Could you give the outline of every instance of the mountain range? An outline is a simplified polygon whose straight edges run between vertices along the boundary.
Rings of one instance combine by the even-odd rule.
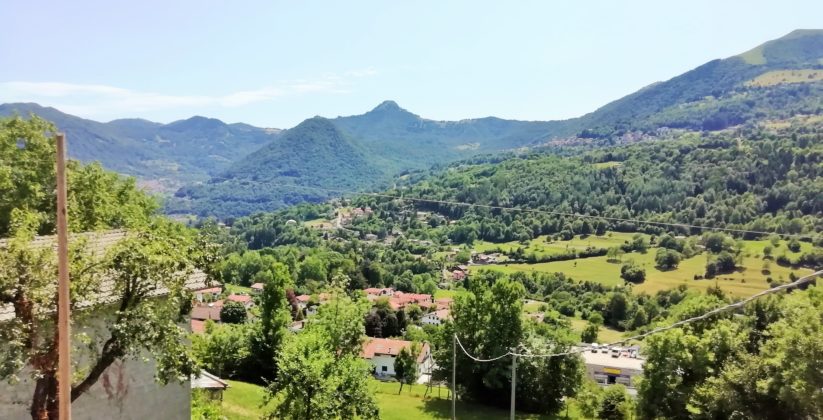
[[[798,30],[736,56],[714,60],[667,81],[655,83],[578,118],[558,121],[516,121],[491,117],[458,121],[428,120],[406,110],[393,101],[385,101],[365,114],[331,119],[313,117],[286,131],[258,128],[243,124],[226,124],[218,120],[198,117],[166,124],[130,119],[101,123],[80,118],[34,104],[0,104],[0,115],[33,113],[50,120],[69,135],[71,156],[83,161],[98,160],[110,169],[137,177],[148,186],[167,192],[177,191],[167,202],[167,212],[228,217],[269,210],[303,201],[323,200],[342,191],[373,188],[406,171],[427,168],[434,164],[453,162],[480,154],[496,153],[546,144],[552,140],[572,138],[596,146],[610,144],[628,132],[652,132],[662,127],[690,130],[715,130],[766,119],[783,119],[799,114],[823,114],[823,30]]]

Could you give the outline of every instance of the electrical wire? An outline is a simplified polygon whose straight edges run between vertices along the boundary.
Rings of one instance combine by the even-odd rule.
[[[762,291],[742,300],[716,308],[700,315],[683,320],[664,326],[655,328],[647,332],[630,337],[604,345],[608,347],[616,346],[631,341],[639,341],[649,336],[673,329],[694,322],[706,319],[723,312],[734,309],[740,308],[753,301],[767,295],[783,290],[794,288],[809,282],[819,276],[823,275],[823,270],[819,270],[789,283],[781,285]],[[559,357],[583,353],[589,350],[585,347],[578,348],[563,352],[545,354],[515,353],[510,351],[497,357],[489,359],[479,359],[469,354],[460,342],[456,334],[455,338],[466,356],[467,356],[478,362],[488,362],[497,360],[507,356],[523,357],[528,358],[548,358]]]
[[[767,236],[774,235],[786,238],[807,239],[813,239],[813,234],[796,234],[720,227],[716,227],[681,223],[662,222],[627,218],[587,215],[583,214],[537,209],[531,209],[516,207],[510,207],[444,200],[415,197],[390,195],[381,193],[350,191],[332,189],[291,184],[269,184],[267,186],[320,191],[333,194],[367,196],[433,204],[480,208],[493,210],[523,212],[523,213],[542,214],[592,220],[601,219],[616,222],[624,222],[671,227],[685,229],[696,229],[706,231],[717,231]]]
[[[456,334],[454,337],[462,351],[463,351],[465,355],[475,361],[483,363],[496,361],[501,359],[512,354],[511,352],[508,352],[499,356],[488,359],[483,359],[470,355],[459,339]]]
[[[813,239],[813,234],[798,234],[719,227],[679,223],[665,222],[605,216],[598,216],[582,214],[539,209],[533,209],[482,204],[417,197],[399,196],[380,193],[333,189],[293,184],[285,184],[267,183],[266,187],[290,188],[304,190],[312,190],[335,194],[342,196],[349,195],[366,196],[424,203],[479,208],[502,211],[511,211],[536,214],[546,214],[550,215],[595,220],[600,219],[615,222],[624,222],[660,226],[683,229],[695,229],[703,231],[715,231],[766,236],[773,235],[785,238],[808,239]],[[0,159],[0,165],[5,163]]]

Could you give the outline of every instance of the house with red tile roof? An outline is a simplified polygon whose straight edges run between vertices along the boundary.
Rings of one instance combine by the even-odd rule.
[[[212,287],[196,290],[193,293],[197,301],[200,302],[212,301],[218,298],[223,291],[222,286],[215,286],[217,287]]]
[[[453,298],[439,298],[435,300],[436,307],[438,310],[443,309],[447,309],[451,308],[452,304],[453,304],[454,300]]]
[[[448,309],[442,309],[436,311],[430,312],[424,315],[421,319],[421,323],[428,325],[439,325],[448,320],[451,319],[450,310]]]
[[[363,345],[361,356],[372,364],[375,376],[395,376],[394,362],[401,349],[411,347],[412,341],[381,338],[369,338]],[[432,370],[433,364],[431,349],[428,343],[421,343],[420,352],[417,358],[418,374],[422,377],[429,374]]]
[[[248,309],[254,306],[254,302],[251,296],[247,295],[231,294],[226,299],[230,301],[237,302],[242,304]]]

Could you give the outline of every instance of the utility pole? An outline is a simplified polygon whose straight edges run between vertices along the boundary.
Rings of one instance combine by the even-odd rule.
[[[513,420],[515,419],[515,406],[516,384],[516,376],[517,356],[514,354],[512,354],[511,387],[511,398],[510,419]],[[512,349],[512,353],[514,353],[516,349]]]
[[[56,152],[57,214],[58,275],[58,378],[58,411],[60,420],[71,420],[71,376],[70,367],[71,363],[70,352],[70,299],[68,249],[67,202],[66,153],[65,135],[60,133],[56,135]]]
[[[456,420],[456,361],[457,337],[455,333],[453,336],[453,349],[452,372],[452,379],[451,383],[452,401],[451,407],[452,413],[452,420]]]

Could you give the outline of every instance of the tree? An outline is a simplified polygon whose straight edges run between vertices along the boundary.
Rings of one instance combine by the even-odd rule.
[[[434,347],[434,355],[436,362],[435,379],[450,377],[452,365],[451,343],[455,334],[467,351],[475,357],[486,358],[496,357],[521,344],[526,348],[522,350],[537,353],[549,353],[570,348],[573,343],[572,336],[567,329],[557,328],[555,332],[547,331],[545,336],[531,332],[524,327],[522,316],[522,300],[525,290],[521,284],[496,275],[479,274],[471,286],[469,294],[455,298],[452,308],[453,322],[447,322],[430,334]],[[574,394],[580,379],[580,359],[574,356],[549,359],[523,358],[518,360],[517,403],[522,409],[534,412],[551,413],[560,408],[562,398]],[[457,362],[458,394],[464,399],[502,406],[508,406],[508,392],[511,383],[510,372],[510,359],[506,358],[490,363],[475,363],[459,350],[456,356]]]
[[[800,243],[796,238],[792,238],[789,242],[787,246],[790,251],[795,253],[800,252],[801,248],[801,244]]]
[[[596,343],[597,341],[599,330],[599,325],[591,322],[589,322],[581,333],[581,341],[585,343]]]
[[[110,282],[116,311],[75,311],[74,321],[82,324],[87,317],[103,316],[107,327],[102,334],[87,338],[91,342],[74,349],[78,357],[92,362],[80,370],[84,375],[72,384],[71,400],[76,400],[93,386],[109,366],[118,360],[141,357],[146,351],[156,358],[159,381],[166,383],[193,372],[194,364],[183,342],[185,332],[178,325],[182,306],[188,302],[183,285],[191,269],[185,251],[188,247],[186,234],[180,235],[179,226],[160,223],[150,232],[136,232],[113,246],[105,256],[98,258],[93,256],[80,245],[74,247],[72,254],[72,304],[76,309],[80,303],[100,303],[97,297],[104,281]],[[54,293],[42,293],[56,276],[56,265],[50,248],[33,249],[31,242],[36,218],[12,215],[12,219],[24,220],[7,248],[0,250],[0,298],[2,302],[12,304],[15,310],[15,318],[4,323],[0,329],[0,353],[4,355],[0,375],[4,379],[14,378],[22,366],[29,366],[36,372],[37,378],[31,409],[32,418],[45,418],[56,414],[55,402],[57,357],[55,341],[54,314],[52,310],[56,305]],[[167,296],[154,299],[158,294]]]
[[[412,342],[409,347],[403,347],[398,354],[395,360],[394,365],[395,377],[400,383],[400,387],[398,394],[401,392],[404,384],[411,385],[417,381],[419,375],[417,359],[421,350],[421,347],[419,343]]]
[[[469,262],[471,258],[471,254],[470,250],[466,249],[464,249],[455,254],[455,261],[459,262],[460,263],[465,264]]]
[[[317,316],[302,332],[287,339],[277,359],[278,376],[267,388],[267,402],[274,402],[274,408],[266,416],[271,419],[327,419],[350,418],[378,418],[378,410],[373,393],[369,390],[368,374],[371,369],[370,365],[359,357],[364,329],[363,320],[367,304],[353,301],[342,292],[342,288],[336,288],[331,301],[321,307]],[[340,286],[341,281],[335,280],[336,286]]]
[[[220,312],[221,321],[230,324],[241,324],[246,322],[247,314],[245,306],[241,303],[233,301],[226,301]]]
[[[607,317],[606,318],[607,322],[612,326],[618,328],[624,328],[621,324],[627,317],[629,306],[628,300],[625,294],[621,292],[611,292],[606,308]]]
[[[591,380],[588,379],[583,381],[582,386],[575,397],[580,411],[584,418],[592,419],[597,418],[600,410],[603,397],[603,391],[600,385]]]
[[[249,356],[249,329],[247,325],[214,324],[206,328],[205,334],[195,334],[191,335],[192,345],[192,353],[199,363],[206,369],[220,377],[228,377],[233,378],[242,372]]]
[[[617,262],[621,261],[622,256],[625,252],[619,247],[612,247],[607,250],[607,260],[611,262]]]
[[[647,238],[643,235],[638,233],[638,234],[633,235],[631,245],[632,250],[642,253],[644,253],[647,251],[649,244]]]
[[[638,387],[639,404],[638,411],[642,418],[662,418],[685,419],[690,417],[687,407],[691,393],[695,385],[706,376],[710,365],[708,352],[701,344],[698,337],[685,333],[681,330],[676,329],[650,336],[644,349],[646,359],[644,366],[644,377]]]
[[[644,282],[646,274],[644,269],[635,263],[630,261],[631,262],[625,263],[621,266],[621,277],[626,281],[637,284]]]
[[[291,321],[291,307],[286,298],[286,290],[291,287],[292,277],[287,267],[280,263],[274,263],[270,270],[265,271],[264,286],[259,298],[260,322],[255,324],[250,333],[249,341],[251,357],[249,372],[252,376],[247,379],[258,383],[273,380],[276,375],[276,369],[275,356],[279,350],[288,332],[287,328]]]
[[[692,403],[698,413],[704,417],[727,418],[733,415],[743,418],[764,419],[785,417],[794,419],[823,418],[823,400],[820,393],[823,388],[823,377],[820,373],[823,363],[819,355],[823,352],[823,322],[820,315],[823,310],[823,292],[817,287],[804,292],[792,294],[771,311],[778,313],[781,318],[768,325],[763,337],[769,338],[756,353],[735,352],[719,374],[709,378],[698,387],[692,398]]]
[[[663,270],[670,270],[676,268],[679,264],[682,257],[680,253],[674,250],[663,248],[658,248],[655,259],[657,267]]]
[[[387,337],[395,337],[400,335],[399,323],[396,315],[392,312],[387,314],[383,321],[383,327],[382,325],[383,334]]]
[[[728,252],[722,251],[718,256],[716,262],[718,269],[719,273],[726,273],[734,271],[736,268],[736,261],[734,255]]]
[[[630,398],[624,385],[619,384],[609,386],[604,390],[600,406],[598,412],[598,418],[606,420],[622,420],[630,417],[631,411]]]
[[[365,319],[365,327],[366,335],[371,337],[382,338],[382,320],[379,315],[375,312],[370,312]]]

